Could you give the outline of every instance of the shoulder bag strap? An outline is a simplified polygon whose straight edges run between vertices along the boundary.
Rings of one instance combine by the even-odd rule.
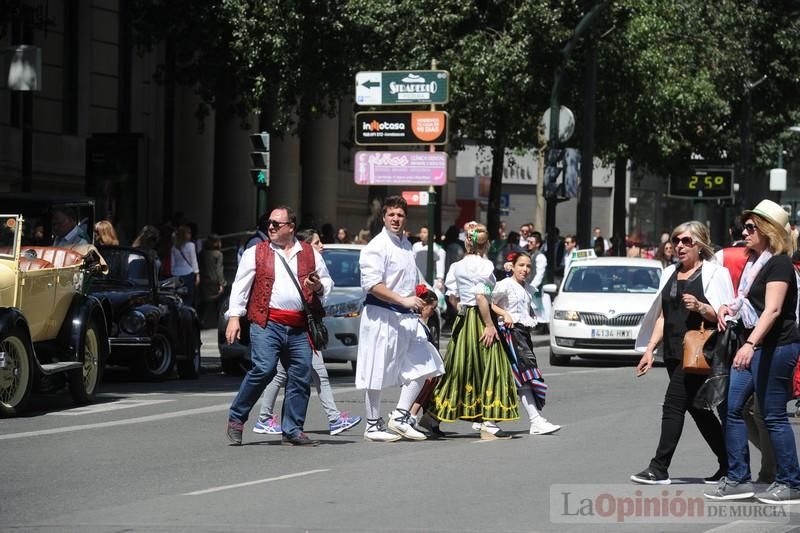
[[[287,262],[283,256],[281,252],[276,250],[274,253],[280,259],[298,291],[301,297],[301,301],[303,305],[304,311],[308,317],[312,316],[310,310],[308,306],[303,292],[300,286],[297,278],[291,270]]]

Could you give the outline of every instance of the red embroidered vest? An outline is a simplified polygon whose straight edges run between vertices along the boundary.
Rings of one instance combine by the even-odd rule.
[[[273,287],[275,280],[275,268],[285,268],[279,259],[274,258],[274,250],[270,247],[270,243],[265,241],[256,245],[255,259],[256,263],[256,273],[247,304],[247,318],[251,323],[255,323],[265,328],[269,318],[269,307]],[[305,279],[316,269],[314,252],[310,245],[304,242],[300,242],[302,248],[298,255],[297,266],[299,281],[305,299],[314,317],[319,319],[325,315],[320,298],[304,285]],[[293,285],[291,290],[296,290]]]

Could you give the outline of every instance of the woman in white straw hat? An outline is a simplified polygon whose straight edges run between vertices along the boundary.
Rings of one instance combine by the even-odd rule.
[[[729,304],[721,307],[718,314],[720,328],[724,330],[730,317],[740,320],[744,328],[744,342],[734,356],[731,370],[725,438],[728,456],[728,476],[721,480],[714,491],[705,493],[707,498],[717,500],[735,500],[755,497],[763,503],[778,504],[800,503],[800,470],[794,434],[787,417],[786,404],[791,398],[791,381],[800,350],[800,332],[797,327],[796,312],[798,295],[795,271],[790,256],[795,248],[788,230],[788,215],[778,204],[763,199],[755,208],[742,214],[743,234],[750,256],[741,277],[737,297]],[[754,391],[760,405],[774,450],[776,463],[775,481],[766,490],[755,493],[751,480],[747,429],[742,416],[743,404]]]

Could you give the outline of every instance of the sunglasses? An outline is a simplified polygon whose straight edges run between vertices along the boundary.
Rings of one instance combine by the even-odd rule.
[[[755,224],[751,223],[747,223],[743,225],[744,232],[745,231],[750,234],[752,234],[757,230],[757,226]]]
[[[284,222],[272,220],[268,220],[267,223],[268,227],[272,229],[277,230],[286,225],[292,223],[290,222]]]
[[[684,237],[680,238],[674,237],[672,239],[672,244],[675,246],[679,245],[677,244],[682,244],[687,247],[692,247],[695,243],[691,237]]]

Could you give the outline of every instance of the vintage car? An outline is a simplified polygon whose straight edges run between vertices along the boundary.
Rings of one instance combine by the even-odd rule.
[[[104,362],[109,350],[105,315],[98,299],[86,294],[86,287],[103,268],[102,259],[90,244],[75,248],[34,245],[34,227],[20,213],[0,215],[0,416],[13,416],[23,412],[36,386],[46,382],[51,389],[60,380],[65,380],[75,403],[84,404],[92,402],[101,379]]]
[[[90,293],[100,301],[105,312],[108,324],[111,350],[108,363],[127,366],[142,377],[151,380],[161,380],[169,377],[175,367],[181,379],[198,379],[200,371],[200,326],[197,314],[194,309],[183,304],[180,294],[182,288],[179,278],[170,278],[159,282],[156,256],[152,251],[127,247],[103,246],[98,248],[109,267],[107,275],[93,280]]]

